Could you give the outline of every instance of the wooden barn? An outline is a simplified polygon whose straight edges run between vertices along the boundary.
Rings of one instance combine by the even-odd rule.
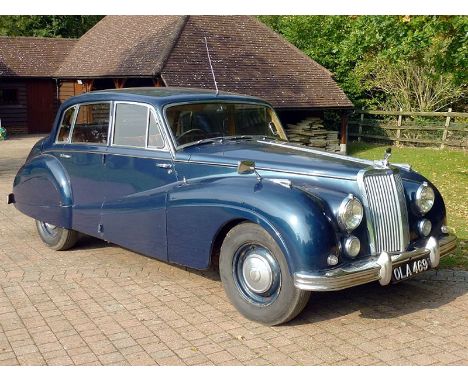
[[[219,89],[262,97],[273,104],[285,124],[293,126],[307,118],[311,120],[323,118],[325,112],[334,112],[341,125],[341,143],[346,144],[347,116],[354,107],[333,79],[331,73],[253,17],[245,16],[106,16],[78,40],[50,39],[2,38],[0,45],[0,89],[8,85],[10,89],[18,85],[18,104],[3,105],[0,100],[0,117],[3,125],[7,127],[13,123],[31,133],[48,130],[36,127],[34,109],[39,109],[52,120],[57,102],[62,102],[67,98],[85,91],[112,88],[143,86],[173,86],[214,88],[205,42],[206,37],[217,82]],[[42,96],[34,96],[34,88],[40,79],[43,83]],[[19,112],[20,104],[25,110],[21,117],[12,112],[15,106]]]
[[[77,40],[71,39],[53,38],[17,37],[0,37],[0,115],[1,125],[7,128],[9,133],[46,133],[50,131],[57,107],[58,83],[55,77],[55,73]]]

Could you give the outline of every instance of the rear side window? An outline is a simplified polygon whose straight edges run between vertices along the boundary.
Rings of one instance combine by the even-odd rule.
[[[73,121],[73,118],[77,107],[75,106],[66,110],[63,115],[56,141],[59,142],[65,142],[65,143],[69,142],[69,136]]]
[[[137,147],[145,147],[147,126],[148,126],[148,120],[150,112],[148,106],[133,104],[117,103],[116,106],[113,144],[117,145]]]
[[[88,104],[80,105],[73,129],[71,143],[84,143],[107,144],[110,109],[110,103],[98,103],[94,104]]]

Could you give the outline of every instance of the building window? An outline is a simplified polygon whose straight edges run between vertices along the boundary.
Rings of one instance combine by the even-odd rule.
[[[11,89],[0,89],[0,105],[17,105],[18,103],[18,89],[13,89],[9,88]]]

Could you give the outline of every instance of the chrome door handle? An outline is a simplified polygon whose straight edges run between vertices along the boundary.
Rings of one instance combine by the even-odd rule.
[[[171,164],[163,163],[156,163],[156,167],[166,169],[171,169],[172,167],[172,165]]]
[[[61,158],[70,159],[71,157],[71,155],[60,153],[59,156]]]

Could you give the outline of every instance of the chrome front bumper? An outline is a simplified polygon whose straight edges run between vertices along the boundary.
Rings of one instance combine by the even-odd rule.
[[[294,274],[294,284],[299,289],[313,291],[335,291],[375,281],[379,281],[381,285],[386,285],[390,283],[392,276],[393,268],[407,261],[414,260],[429,255],[430,258],[431,268],[437,267],[441,257],[445,256],[452,252],[456,249],[456,237],[453,235],[449,235],[438,240],[433,237],[429,238],[424,247],[405,252],[392,253],[382,252],[379,256],[375,256],[365,260],[359,260],[347,265],[329,270],[314,273],[308,272],[298,272]]]

